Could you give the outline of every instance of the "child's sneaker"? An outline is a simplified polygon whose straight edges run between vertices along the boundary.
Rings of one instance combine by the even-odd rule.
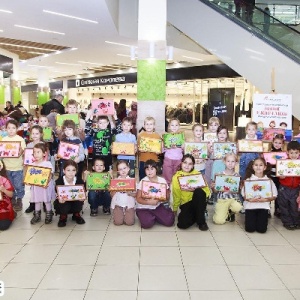
[[[94,217],[98,215],[98,209],[91,209],[90,216]]]
[[[103,207],[103,214],[108,215],[112,214],[111,213],[109,206],[108,208]]]

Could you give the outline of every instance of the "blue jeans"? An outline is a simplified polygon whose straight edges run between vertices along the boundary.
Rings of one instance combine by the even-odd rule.
[[[8,171],[7,169],[7,174],[8,178],[12,184],[14,188],[14,191],[13,198],[23,199],[23,198],[25,194],[25,188],[23,182],[23,170],[15,171]]]
[[[104,209],[105,208],[109,208],[111,203],[111,197],[109,192],[107,191],[98,191],[90,190],[88,193],[88,203],[90,204],[90,208],[92,209],[96,209],[99,208],[97,207],[102,205]]]

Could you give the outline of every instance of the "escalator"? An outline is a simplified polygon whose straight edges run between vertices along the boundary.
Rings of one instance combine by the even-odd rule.
[[[292,94],[293,98],[293,109],[297,118],[300,118],[300,86],[299,82],[300,74],[300,33],[277,20],[263,10],[255,6],[250,8],[242,7],[238,12],[233,0],[168,0],[168,22],[219,58],[238,73],[249,80],[259,89],[264,93],[269,93],[273,88],[277,93],[286,94]],[[273,85],[271,81],[271,74],[273,77]]]

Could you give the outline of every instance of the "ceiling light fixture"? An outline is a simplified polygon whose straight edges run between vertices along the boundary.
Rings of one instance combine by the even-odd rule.
[[[86,61],[78,61],[79,63],[88,64],[100,66],[104,65],[100,63],[95,63]]]
[[[66,63],[60,62],[56,62],[54,63],[64,65],[77,66],[83,66],[80,64]]]
[[[41,65],[37,65],[31,64],[27,66],[32,67],[45,68],[53,68],[53,67]]]
[[[131,45],[120,43],[108,41],[105,41],[105,43],[116,45],[124,46],[128,47],[131,47]]]
[[[0,12],[8,13],[12,13],[12,11],[1,9],[0,8]]]
[[[117,56],[126,57],[132,57],[129,55],[121,54],[117,54]]]
[[[47,51],[51,51],[55,52],[56,50],[45,48],[30,46],[20,45],[16,44],[6,43],[0,42],[0,45],[10,46],[15,47],[19,47],[32,49],[43,50]]]
[[[92,23],[97,24],[98,24],[98,22],[93,20],[83,18],[75,16],[64,14],[52,11],[47,10],[43,10],[43,12],[56,15],[60,16],[74,19],[78,20]]]
[[[182,55],[182,57],[194,60],[205,61],[202,59],[193,57]]]
[[[44,29],[32,27],[25,26],[16,24],[13,26],[20,28],[32,30],[39,31],[47,33],[52,33],[61,35],[65,35],[65,33],[54,31]]]
[[[3,32],[2,28],[0,31],[1,32]]]

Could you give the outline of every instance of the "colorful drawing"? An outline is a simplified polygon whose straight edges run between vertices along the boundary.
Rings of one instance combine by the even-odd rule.
[[[114,113],[114,101],[110,99],[93,99],[91,102],[91,108],[93,112],[93,114],[98,115],[113,115]]]
[[[140,152],[151,152],[159,154],[162,152],[162,140],[160,139],[151,138],[145,137],[141,137],[139,141],[139,143],[138,147]]]
[[[48,168],[35,166],[27,165],[25,169],[24,182],[24,184],[33,185],[42,187],[46,188],[47,187],[52,176],[52,168]]]
[[[58,200],[61,203],[63,203],[67,201],[74,201],[78,200],[82,201],[86,200],[86,193],[83,185],[57,185],[56,188],[57,188]]]
[[[201,159],[199,158],[206,159],[208,158],[208,147],[207,143],[203,142],[197,143],[193,143],[188,142],[184,144],[184,153],[186,154],[190,154],[196,159]]]
[[[35,161],[34,157],[33,156],[33,148],[25,148],[24,151],[23,156],[24,154],[24,159],[23,161],[24,165],[32,165]],[[44,160],[47,161],[48,161],[48,152],[47,152]]]
[[[287,157],[288,157],[286,152],[267,152],[262,154],[267,163],[270,163],[272,165],[276,165],[276,161],[279,160],[283,159],[287,159]]]
[[[240,178],[239,176],[227,175],[216,175],[215,178],[215,190],[219,192],[225,192],[238,193],[239,191],[240,182]]]
[[[50,127],[44,127],[43,130],[43,140],[46,141],[50,141],[52,138],[52,128]]]
[[[211,142],[209,143],[217,142],[218,140],[217,133],[207,132],[206,131],[203,135],[203,140],[206,142]]]
[[[69,159],[74,160],[79,154],[79,144],[75,144],[63,142],[60,142],[59,145],[57,155],[59,158],[68,160]]]
[[[294,160],[288,159],[284,159],[286,160],[277,160],[276,163],[276,176],[287,176],[285,177],[292,176],[300,176],[300,159]]]
[[[135,187],[136,180],[133,178],[123,179],[117,178],[119,179],[111,179],[110,184],[110,191],[132,191],[136,189],[136,185]]]
[[[279,134],[283,134],[281,135],[285,136],[285,129],[279,128],[267,128],[263,130],[263,135],[262,139],[268,141],[272,141],[275,136]]]
[[[2,141],[0,143],[0,157],[5,158],[10,158],[15,157],[15,158],[20,156],[21,142]]]
[[[260,180],[245,180],[244,183],[244,191],[245,199],[260,198],[269,198],[273,196],[271,180],[269,179],[264,179]]]
[[[220,159],[224,158],[226,154],[231,153],[237,154],[237,150],[236,143],[227,142],[219,143],[220,142],[215,143],[217,142],[213,143],[213,154],[212,158],[215,159]]]
[[[244,139],[238,141],[238,152],[263,152],[263,144],[261,140],[248,140]]]
[[[164,146],[164,148],[168,148],[181,147],[184,143],[184,133],[182,132],[180,133],[167,133],[162,135]]]
[[[57,126],[61,127],[62,126],[64,121],[66,120],[70,120],[74,121],[75,125],[79,125],[79,115],[77,114],[65,114],[61,115],[57,114],[56,116],[56,120]]]
[[[108,190],[110,185],[110,182],[111,178],[109,173],[89,173],[86,180],[86,185],[88,190]]]
[[[135,144],[133,143],[129,143],[113,142],[112,145],[112,154],[117,155],[135,155]]]
[[[167,199],[167,185],[164,183],[159,183],[142,180],[142,187],[141,191],[143,199],[144,198],[152,198],[156,199],[160,201],[166,201]]]
[[[207,185],[204,178],[202,174],[195,174],[197,175],[192,175],[182,176],[178,177],[179,185],[180,185],[180,189],[184,191],[192,191],[199,187],[203,187],[207,186]]]

